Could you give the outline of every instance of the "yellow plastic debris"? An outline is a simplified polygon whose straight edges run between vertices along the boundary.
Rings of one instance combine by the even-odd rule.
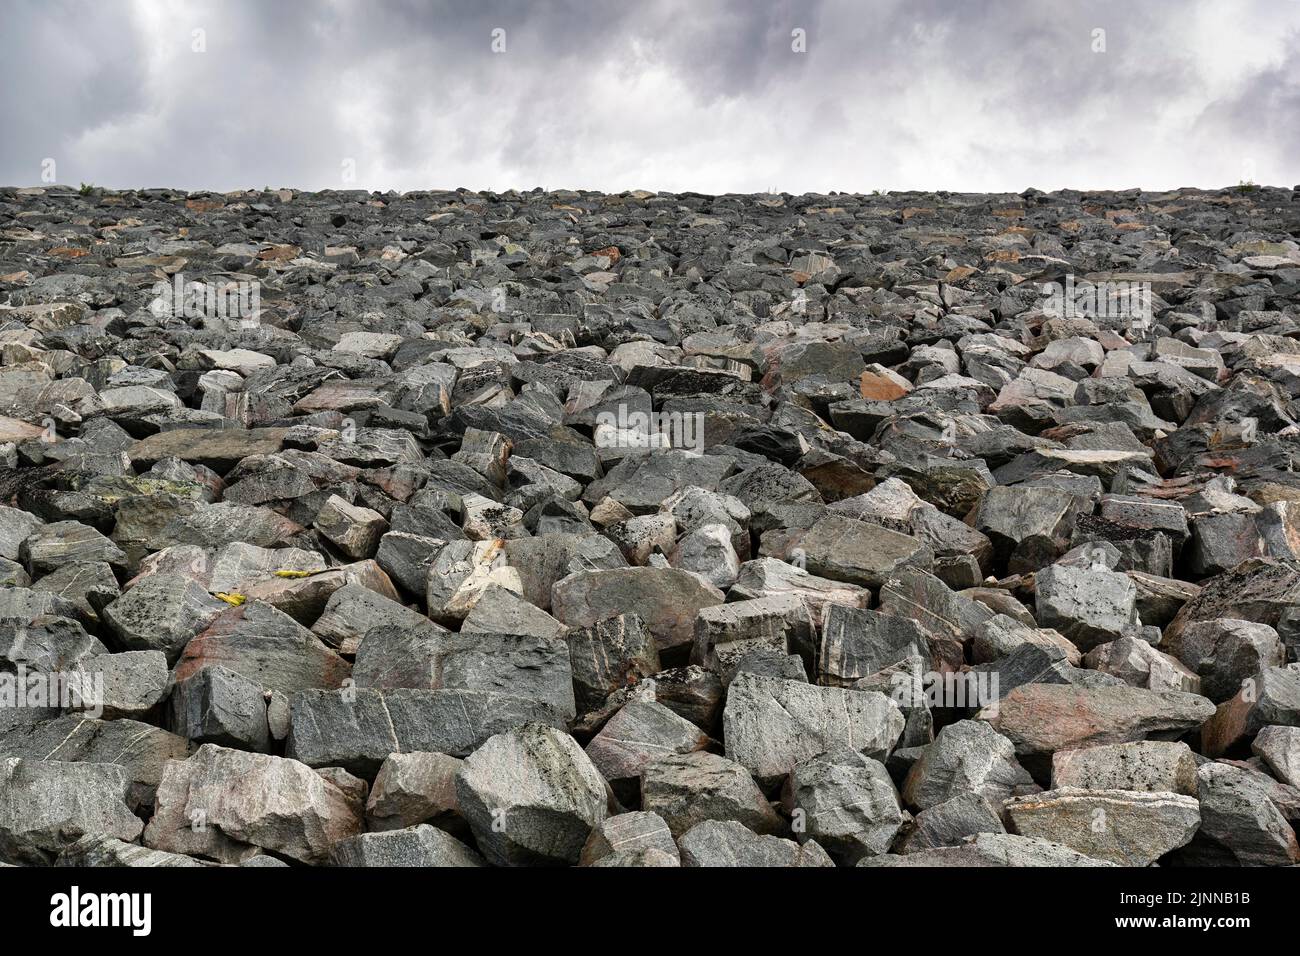
[[[215,597],[233,606],[239,607],[246,602],[246,597],[241,594],[233,594],[222,592],[217,592]]]
[[[282,578],[305,578],[310,576],[315,572],[304,570],[295,570],[281,569],[273,572],[274,576]]]

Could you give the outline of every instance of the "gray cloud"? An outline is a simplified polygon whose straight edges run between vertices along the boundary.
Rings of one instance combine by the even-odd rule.
[[[703,191],[929,189],[984,190],[1236,184],[1241,178],[1288,186],[1300,180],[1300,4],[1281,0],[1146,0],[1142,3],[1063,0],[796,0],[456,2],[318,2],[21,0],[7,5],[0,58],[0,183],[37,184],[43,158],[56,160],[59,182],[222,189],[288,185],[304,188],[654,188]],[[791,50],[791,30],[806,30],[807,53]],[[492,52],[493,29],[505,30],[505,52]],[[1105,52],[1094,52],[1094,30],[1105,30]],[[342,179],[348,159],[357,171],[354,183]],[[191,50],[198,29],[207,50]]]

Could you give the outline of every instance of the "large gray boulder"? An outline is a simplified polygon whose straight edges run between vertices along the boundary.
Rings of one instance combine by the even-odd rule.
[[[938,848],[959,846],[969,837],[982,833],[1000,834],[1006,832],[1001,817],[1001,804],[996,805],[987,798],[974,792],[963,792],[947,800],[919,812],[898,844],[898,851],[905,854]]]
[[[1038,624],[1042,627],[1054,629],[1084,651],[1122,636],[1126,629],[1139,623],[1136,608],[1137,588],[1126,575],[1108,571],[1086,570],[1062,566],[1054,566],[1040,571],[1035,577],[1035,588]]]
[[[642,808],[663,818],[674,835],[678,837],[696,824],[706,820],[736,821],[758,833],[775,833],[785,828],[783,822],[745,768],[736,762],[708,752],[697,751],[665,757],[646,766],[641,777]]]
[[[667,824],[656,812],[634,811],[608,817],[593,829],[581,852],[580,864],[585,866],[596,865],[612,858],[654,851],[665,854],[680,865],[679,849]]]
[[[864,856],[881,854],[890,851],[907,818],[888,772],[882,763],[852,750],[839,748],[801,764],[792,771],[783,789],[783,807],[793,817],[792,829],[801,845],[813,840],[838,860],[851,864]]]
[[[1190,622],[1161,642],[1161,649],[1175,657],[1201,678],[1201,693],[1218,704],[1232,697],[1241,690],[1243,681],[1253,677],[1265,668],[1279,666],[1285,663],[1285,648],[1275,629],[1265,624],[1231,619],[1215,619]]]
[[[167,763],[174,759],[184,759],[194,748],[185,738],[145,722],[128,719],[105,720],[70,714],[53,719],[39,720],[15,727],[0,736],[0,756],[28,758],[32,760],[113,764],[123,768],[129,783],[127,799],[132,809],[144,809],[153,806],[155,792]]]
[[[144,826],[128,807],[127,796],[131,780],[123,768],[115,764],[66,762],[6,757],[0,759],[0,861],[15,864],[50,865],[58,855],[84,837],[109,837],[131,842],[139,837]]]
[[[263,849],[304,863],[321,864],[327,861],[334,844],[364,831],[364,783],[352,777],[322,774],[295,760],[264,754],[252,754],[206,743],[190,759],[169,761],[159,785],[156,811],[144,832],[145,845],[155,849],[200,856],[226,863],[241,862]]]
[[[203,587],[188,577],[173,573],[156,573],[148,576],[103,609],[103,616],[114,636],[127,648],[133,650],[158,650],[165,654],[169,663],[174,663],[191,639],[208,627],[220,613],[229,609],[229,605],[209,595]]]
[[[1013,799],[1007,802],[1005,810],[1012,832],[1025,836],[1061,843],[1093,858],[1108,860],[1124,866],[1147,866],[1192,840],[1201,822],[1198,801],[1194,797],[1166,792],[1063,788]]]
[[[805,760],[840,744],[875,759],[886,758],[902,734],[906,721],[897,703],[879,692],[816,686],[791,680],[742,673],[730,685],[723,717],[726,754],[747,768],[760,781],[776,782]]]
[[[1253,753],[1262,759],[1269,769],[1280,781],[1294,787],[1300,787],[1300,727],[1268,726],[1259,732],[1252,743]]]
[[[564,637],[568,645],[571,671],[577,707],[581,713],[600,707],[611,693],[660,671],[659,657],[653,636],[640,617],[633,613],[604,619],[587,626],[570,629]]]
[[[410,828],[360,834],[341,840],[333,845],[330,855],[330,863],[335,866],[350,867],[481,867],[486,865],[481,857],[471,849],[444,831],[428,825],[418,825]]]
[[[588,744],[585,751],[597,769],[620,797],[634,798],[642,772],[648,764],[671,754],[682,754],[704,749],[711,743],[710,738],[694,724],[653,700],[634,700],[623,706]]]
[[[1197,792],[1197,764],[1194,753],[1185,742],[1147,740],[1059,751],[1052,757],[1051,784],[1053,789],[1116,790],[1151,792],[1167,792],[1195,796]]]
[[[607,806],[604,779],[574,740],[563,732],[543,725],[531,724],[490,738],[466,759],[455,780],[460,810],[471,826],[479,847],[489,861],[497,865],[538,865],[575,864],[593,828],[606,818]]]
[[[1183,851],[1182,860],[1193,865],[1244,866],[1292,866],[1300,862],[1300,847],[1294,829],[1271,799],[1262,782],[1247,770],[1224,763],[1210,762],[1198,768],[1198,792],[1201,826],[1192,843]]]
[[[450,829],[458,812],[455,778],[462,765],[462,760],[445,754],[429,752],[391,753],[384,761],[371,787],[366,806],[367,829],[374,831],[401,829],[428,821]]]
[[[834,863],[816,841],[801,843],[773,836],[755,833],[739,823],[732,821],[705,821],[695,825],[681,836],[678,842],[683,867],[833,867]]]
[[[814,575],[874,589],[884,584],[891,575],[906,567],[928,571],[934,566],[933,550],[915,537],[893,531],[876,524],[841,515],[827,514],[797,540],[808,571]]]
[[[572,627],[589,627],[603,620],[623,614],[634,613],[644,620],[655,640],[656,648],[661,657],[679,657],[683,663],[693,641],[696,614],[702,608],[723,603],[724,595],[720,590],[689,572],[672,568],[645,567],[576,572],[556,582],[551,595],[552,612],[558,620]]]
[[[981,721],[963,720],[943,727],[933,743],[923,748],[920,757],[912,764],[902,788],[906,803],[921,810],[936,806],[964,793],[972,793],[985,797],[998,806],[1011,797],[1037,789],[1031,776],[1018,762],[1012,742]]]
[[[290,727],[285,754],[314,767],[338,766],[370,779],[391,754],[430,751],[466,757],[492,736],[537,721],[563,726],[563,718],[541,702],[521,697],[476,690],[382,690],[350,688],[334,691],[305,691],[290,698]]]
[[[889,855],[862,858],[857,866],[954,867],[962,868],[1003,867],[1092,867],[1117,865],[1112,862],[1089,857],[1059,843],[1007,833],[980,832],[956,846],[926,849],[904,855]]]

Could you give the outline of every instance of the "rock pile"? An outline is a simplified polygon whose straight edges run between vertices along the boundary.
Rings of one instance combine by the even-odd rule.
[[[727,196],[573,192],[118,192],[0,188],[0,862],[68,865],[1119,866],[1300,863],[1300,192],[1270,188],[1178,192]]]

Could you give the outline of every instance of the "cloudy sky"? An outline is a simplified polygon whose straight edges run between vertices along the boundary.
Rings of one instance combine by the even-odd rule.
[[[0,184],[37,185],[52,159],[58,183],[198,188],[521,188],[662,189],[710,192],[948,189],[970,191],[1235,185],[1244,180],[1286,187],[1300,183],[1300,0],[515,0],[262,0],[5,0],[0,34]]]

